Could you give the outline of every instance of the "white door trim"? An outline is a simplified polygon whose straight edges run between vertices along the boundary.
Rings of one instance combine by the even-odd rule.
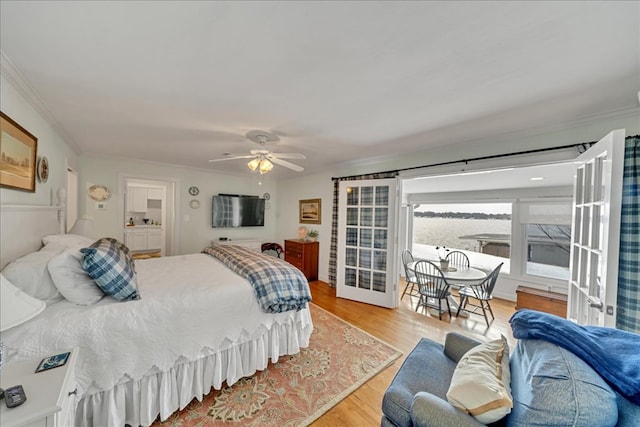
[[[143,175],[119,172],[118,175],[118,209],[119,223],[122,224],[122,239],[124,242],[124,225],[126,221],[125,211],[126,207],[126,189],[128,180],[135,180],[158,181],[172,184],[174,193],[173,198],[173,204],[166,203],[167,209],[171,208],[173,211],[172,221],[165,219],[172,216],[163,212],[164,219],[163,220],[164,235],[163,237],[167,253],[162,255],[176,255],[181,253],[181,230],[179,218],[181,217],[181,212],[179,200],[181,200],[180,189],[180,179],[173,177],[167,177],[152,175]],[[165,193],[165,201],[171,198]],[[167,244],[167,240],[172,243]]]

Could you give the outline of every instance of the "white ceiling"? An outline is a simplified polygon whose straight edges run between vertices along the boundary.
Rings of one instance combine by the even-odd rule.
[[[437,193],[460,192],[473,192],[498,189],[514,189],[548,187],[565,187],[572,186],[577,165],[571,161],[549,164],[541,164],[523,167],[486,169],[477,171],[453,173],[445,175],[437,175],[412,178],[403,180],[403,193]]]
[[[518,131],[547,128],[637,108],[640,85],[640,2],[436,2],[168,2],[104,2],[0,1],[0,48],[53,116],[60,131],[81,152],[135,158],[231,172],[246,168],[244,159],[208,164],[207,159],[222,157],[225,152],[244,154],[258,146],[243,137],[249,130],[260,129],[277,133],[281,140],[270,147],[275,151],[303,153],[307,160],[291,160],[313,173],[343,162],[352,164],[372,158],[422,152],[436,147]],[[271,174],[286,178],[297,174],[277,166]],[[455,137],[448,136],[447,129],[455,129]]]

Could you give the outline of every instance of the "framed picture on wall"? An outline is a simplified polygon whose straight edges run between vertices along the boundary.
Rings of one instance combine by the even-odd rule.
[[[30,192],[35,192],[37,163],[37,138],[5,114],[0,111],[0,186]]]
[[[316,224],[321,224],[321,199],[316,199],[299,200],[299,223]]]

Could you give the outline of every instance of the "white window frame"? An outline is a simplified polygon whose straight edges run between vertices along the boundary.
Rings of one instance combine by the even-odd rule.
[[[515,281],[521,281],[525,284],[533,284],[558,291],[566,291],[568,287],[568,280],[563,280],[526,273],[527,256],[526,251],[526,224],[521,221],[521,215],[520,211],[522,203],[558,201],[571,203],[572,197],[566,195],[572,191],[571,187],[539,187],[535,188],[500,190],[490,190],[479,192],[427,193],[404,195],[406,204],[435,204],[476,203],[480,204],[501,203],[512,203],[510,268],[508,273],[501,272],[500,276]],[[412,229],[413,215],[407,215],[407,228]],[[407,244],[411,243],[412,233],[407,235]]]
[[[567,204],[570,208],[573,202],[572,197],[559,197],[551,198],[541,197],[539,198],[522,198],[517,201],[517,206],[513,207],[518,209],[518,225],[520,229],[520,234],[522,241],[520,244],[521,250],[523,251],[520,266],[520,277],[525,281],[567,290],[568,288],[568,279],[564,280],[555,278],[527,273],[527,246],[526,225],[532,222],[524,222],[521,217],[521,209],[524,204],[537,204],[535,203],[546,204],[550,203]],[[571,226],[571,219],[569,216],[568,223],[563,225]],[[513,245],[513,237],[512,242]]]

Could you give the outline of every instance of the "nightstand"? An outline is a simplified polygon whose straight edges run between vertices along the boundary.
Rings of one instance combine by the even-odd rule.
[[[77,359],[78,349],[74,349],[65,365],[45,371],[34,373],[42,359],[9,363],[1,368],[0,385],[3,389],[16,385],[22,385],[27,398],[26,402],[16,408],[7,408],[4,401],[0,402],[0,424],[4,427],[17,427],[21,426],[32,427],[64,427],[74,425],[74,420],[77,401],[77,396],[75,380],[75,364]]]

